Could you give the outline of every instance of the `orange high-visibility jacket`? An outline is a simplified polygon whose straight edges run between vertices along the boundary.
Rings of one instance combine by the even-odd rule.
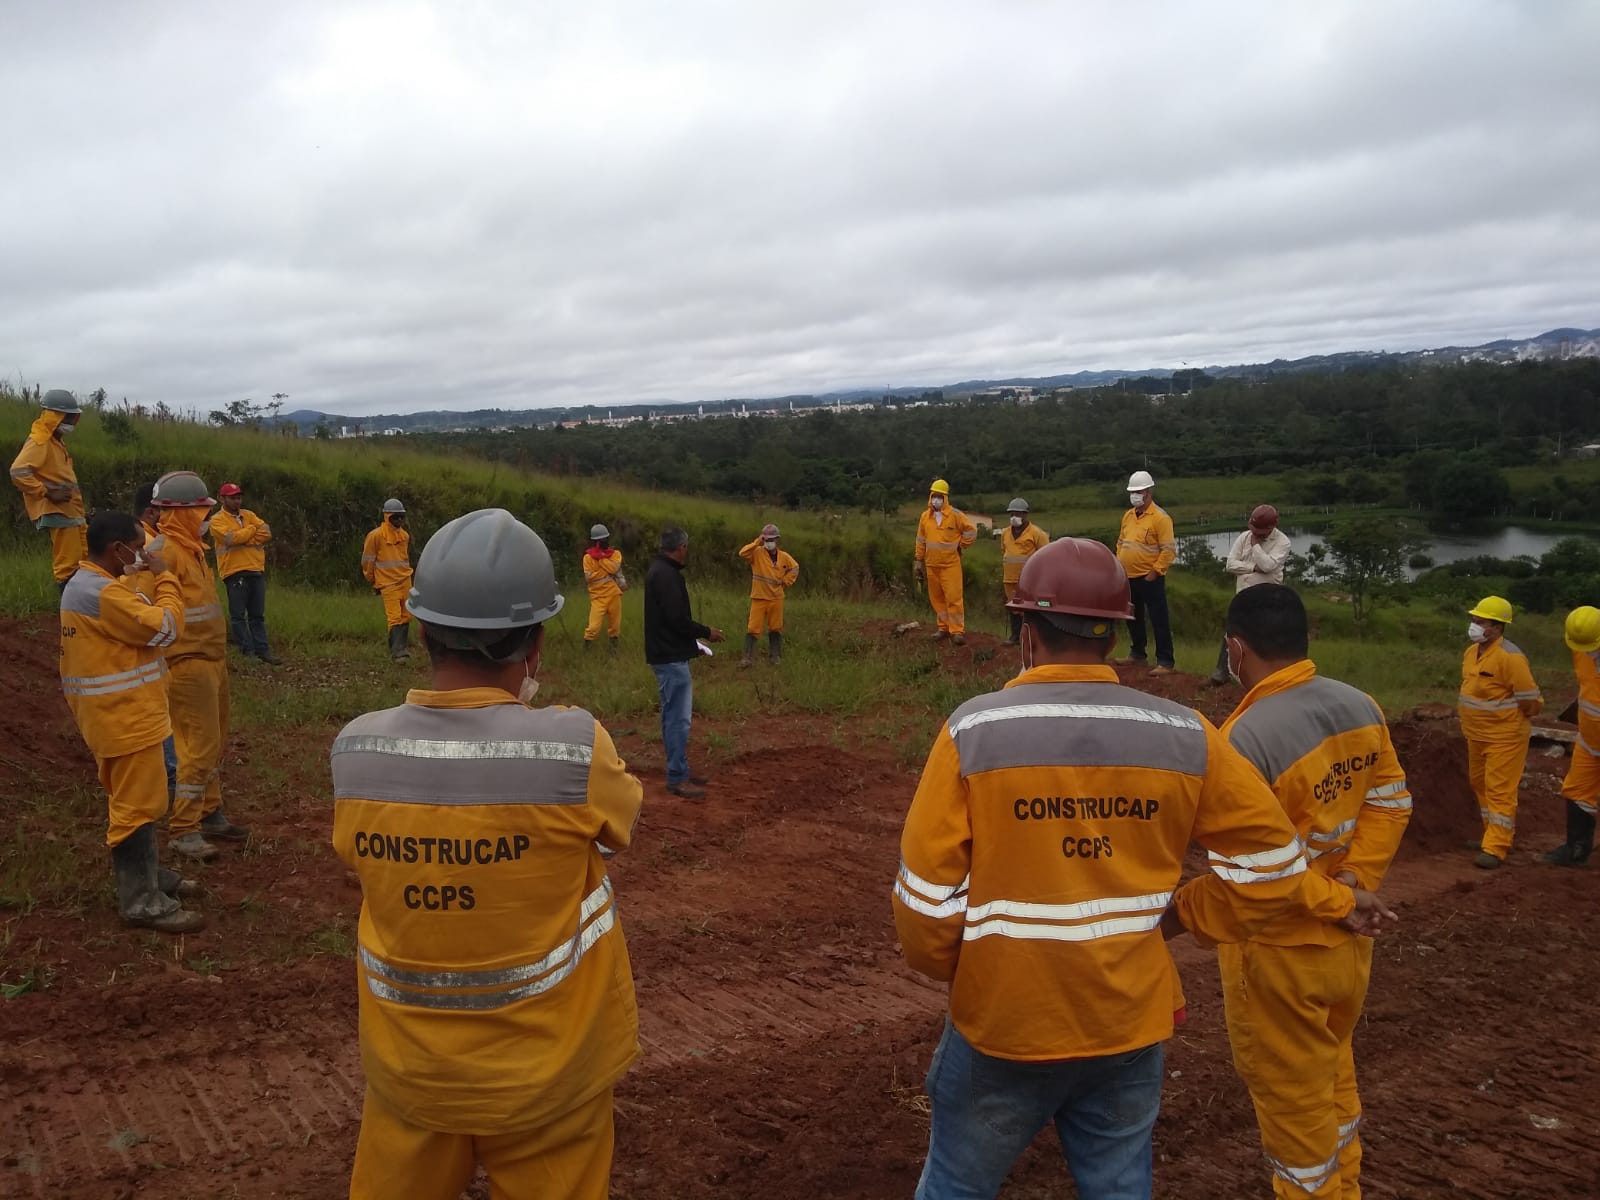
[[[605,558],[598,558],[586,552],[582,557],[582,570],[591,600],[608,601],[620,595],[621,589],[616,578],[622,571],[623,557],[620,551],[613,548]]]
[[[1178,987],[1159,925],[1178,885],[1191,839],[1212,850],[1211,870],[1176,892],[1179,912],[1190,931],[1215,940],[1241,941],[1283,909],[1300,887],[1306,865],[1295,831],[1271,791],[1201,714],[1120,685],[1110,666],[1043,666],[1024,672],[998,692],[978,697],[957,709],[935,740],[907,817],[893,902],[897,929],[909,965],[933,978],[951,980],[950,1015],[961,1034],[988,1055],[1018,1060],[1054,1060],[1114,1054],[1170,1037]]]
[[[1574,670],[1579,686],[1578,721],[1580,744],[1589,753],[1600,758],[1600,651],[1587,652],[1571,651]]]
[[[1461,690],[1458,699],[1458,712],[1463,735],[1470,740],[1489,742],[1515,742],[1528,740],[1531,719],[1520,711],[1519,702],[1533,702],[1542,708],[1542,696],[1532,676],[1526,656],[1517,646],[1501,636],[1487,646],[1469,645],[1463,657]]]
[[[1117,546],[1117,556],[1129,578],[1138,579],[1153,572],[1164,576],[1177,557],[1177,546],[1173,523],[1169,515],[1152,501],[1141,514],[1131,507],[1123,513]]]
[[[412,577],[412,569],[409,558],[410,534],[403,528],[398,528],[385,519],[378,527],[369,532],[365,540],[362,561],[362,572],[368,583],[380,589],[409,583]]]
[[[358,932],[360,1039],[367,1084],[406,1122],[429,1129],[488,1136],[547,1124],[613,1084],[638,1054],[637,1013],[629,961],[601,851],[627,848],[643,795],[603,728],[583,709],[529,709],[498,688],[476,688],[445,692],[412,690],[401,707],[363,715],[345,727],[333,745],[334,843],[338,855],[360,878],[363,896]]]
[[[970,518],[947,503],[939,515],[930,508],[925,508],[919,519],[914,557],[915,561],[924,561],[928,566],[939,567],[960,563],[959,551],[974,545],[978,528]]]
[[[1003,573],[1002,578],[1003,586],[1010,589],[1019,582],[1022,567],[1031,555],[1049,543],[1051,537],[1045,530],[1030,522],[1019,535],[1015,535],[1008,521],[1001,537]]]
[[[22,494],[28,519],[36,523],[46,517],[64,518],[68,524],[84,524],[85,509],[72,458],[63,441],[53,436],[64,414],[47,410],[33,422],[29,435],[11,466],[10,475],[13,484]],[[72,489],[72,496],[64,501],[51,501],[45,493],[48,485],[66,485]]]
[[[218,572],[223,579],[242,572],[265,572],[265,547],[272,537],[270,529],[266,522],[251,510],[243,509],[236,515],[221,509],[211,518],[210,539],[215,551]]]
[[[1313,662],[1306,660],[1271,675],[1251,689],[1220,731],[1271,786],[1307,849],[1308,870],[1299,901],[1257,931],[1251,940],[1276,945],[1334,946],[1354,936],[1333,923],[1351,913],[1355,900],[1350,888],[1331,879],[1339,871],[1350,870],[1365,890],[1380,887],[1411,817],[1412,800],[1381,709],[1369,696],[1339,681],[1317,676]]]
[[[165,558],[172,574],[176,577],[184,603],[183,627],[176,641],[167,647],[166,657],[169,662],[192,657],[214,662],[225,662],[227,633],[217,593],[214,573],[208,560],[193,515],[200,510],[178,509],[163,513],[158,524],[161,536],[146,545],[147,552],[154,550]]]
[[[782,600],[788,588],[797,581],[799,570],[797,560],[780,548],[774,555],[766,551],[759,537],[739,550],[739,556],[751,564],[752,576],[750,599],[758,600]]]
[[[95,564],[85,561],[63,590],[60,607],[62,688],[73,716],[91,752],[100,760],[130,754],[164,741],[171,733],[167,699],[165,650],[179,638],[183,625],[183,602],[177,578],[169,571],[154,578],[155,603],[148,603],[122,579],[115,578]]]

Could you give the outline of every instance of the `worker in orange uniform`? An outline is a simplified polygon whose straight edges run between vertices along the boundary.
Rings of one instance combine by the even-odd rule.
[[[1567,838],[1562,845],[1540,857],[1546,863],[1564,866],[1583,866],[1590,858],[1595,832],[1597,807],[1600,803],[1600,609],[1585,605],[1570,612],[1565,623],[1565,641],[1571,653],[1579,688],[1577,721],[1580,734],[1560,793],[1565,799]]]
[[[1306,864],[1295,830],[1269,788],[1203,716],[1185,706],[1123,687],[1106,659],[1131,606],[1126,575],[1109,550],[1095,541],[1067,538],[1043,547],[1025,564],[1010,607],[1023,613],[1022,672],[1001,691],[979,696],[954,711],[934,742],[906,820],[893,906],[900,943],[912,968],[950,984],[950,1013],[926,1080],[933,1112],[928,1157],[916,1194],[918,1200],[993,1197],[1015,1159],[1043,1126],[1054,1122],[1080,1197],[1098,1200],[1151,1195],[1151,1140],[1163,1079],[1163,1051],[1181,995],[1162,929],[1164,919],[1218,941],[1242,941],[1282,910],[1300,888]],[[1211,870],[1176,892],[1191,839],[1209,849]]]
[[[949,485],[944,479],[935,479],[931,485],[927,505],[918,522],[913,568],[914,579],[926,582],[928,597],[936,619],[935,641],[950,639],[957,645],[964,645],[964,591],[961,554],[976,541],[976,523],[949,503]]]
[[[1501,867],[1513,844],[1520,783],[1528,754],[1531,719],[1542,710],[1542,698],[1523,652],[1503,635],[1513,618],[1513,607],[1502,597],[1487,596],[1469,611],[1468,646],[1464,654],[1458,708],[1461,729],[1468,746],[1469,776],[1485,829],[1474,864],[1485,870]]]
[[[764,632],[768,635],[769,662],[775,666],[781,663],[783,649],[784,603],[786,592],[796,582],[799,572],[798,563],[788,552],[780,548],[781,533],[777,524],[767,523],[758,536],[739,551],[739,556],[751,565],[751,600],[741,666],[747,668],[753,665],[753,657],[759,636]]]
[[[362,558],[362,572],[367,582],[383,600],[388,630],[388,648],[392,661],[403,661],[409,657],[409,619],[405,604],[413,580],[409,554],[410,535],[406,528],[406,509],[397,497],[384,501],[381,523],[366,536]]]
[[[1031,521],[1030,507],[1024,498],[1013,498],[1007,507],[1008,523],[1002,534],[1002,579],[1004,600],[1008,605],[1012,599],[1024,564],[1038,550],[1049,543],[1050,535]],[[1021,612],[1010,610],[1009,614],[1010,630],[1004,644],[1013,645],[1019,644],[1022,619]]]
[[[219,852],[209,839],[244,841],[249,835],[245,827],[232,823],[222,809],[220,770],[229,728],[229,690],[226,665],[226,635],[213,572],[207,559],[205,543],[209,514],[215,504],[205,483],[192,470],[164,474],[155,484],[151,503],[161,514],[154,548],[165,558],[177,580],[184,603],[184,630],[165,651],[169,670],[168,699],[178,762],[172,814],[169,823],[170,848],[195,862],[211,860]]]
[[[612,1087],[639,1053],[636,1001],[628,956],[603,856],[628,847],[643,795],[603,727],[582,708],[532,707],[547,623],[563,606],[547,548],[538,536],[502,509],[472,512],[441,527],[422,552],[408,608],[420,621],[433,687],[409,691],[403,705],[359,717],[343,729],[332,748],[335,849],[362,887],[357,956],[361,1054],[367,1087],[350,1191],[353,1200],[456,1200],[481,1162],[498,1200],[604,1200],[614,1145]]]
[[[1123,514],[1116,554],[1130,581],[1134,617],[1129,621],[1130,654],[1115,661],[1120,665],[1143,665],[1146,661],[1146,619],[1154,634],[1156,665],[1150,674],[1163,675],[1174,673],[1175,659],[1164,579],[1178,553],[1172,518],[1153,501],[1154,479],[1147,470],[1132,473],[1127,486],[1130,507]]]
[[[159,511],[152,503],[155,484],[151,482],[140,485],[135,494],[134,513],[143,531],[147,544],[154,543],[159,536]],[[124,574],[123,579],[148,603],[153,603],[155,594],[155,576],[146,568]],[[174,739],[170,731],[162,747],[169,799],[174,796],[177,782],[177,759]],[[167,680],[163,681],[163,691],[167,685]]]
[[[610,530],[603,524],[594,524],[589,531],[590,543],[583,556],[582,568],[590,599],[590,613],[584,635],[585,650],[597,639],[603,626],[608,626],[610,657],[618,657],[622,612],[622,595],[629,585],[623,569],[623,553],[610,547]]]
[[[242,489],[237,483],[227,482],[219,490],[223,509],[212,519],[210,533],[218,568],[227,595],[233,642],[246,658],[254,658],[269,665],[278,665],[279,660],[271,654],[264,622],[266,585],[265,574],[265,546],[273,539],[269,525],[252,511],[244,508]]]
[[[36,529],[50,532],[53,574],[58,586],[64,589],[86,555],[84,505],[72,458],[64,443],[81,418],[82,408],[70,392],[57,388],[44,393],[41,416],[36,419],[9,472],[13,484],[22,494],[27,516]]]
[[[203,927],[201,914],[184,909],[179,898],[197,895],[199,887],[157,864],[156,825],[168,809],[161,747],[171,728],[166,693],[164,651],[178,639],[184,626],[184,605],[177,579],[158,552],[145,550],[145,534],[132,516],[119,512],[97,513],[87,528],[88,555],[63,591],[60,605],[62,688],[80,732],[96,760],[100,782],[109,797],[107,843],[111,848],[120,916],[127,925],[183,934]],[[128,585],[126,575],[148,570],[154,581],[155,601],[148,602]]]
[[[1319,675],[1308,656],[1308,625],[1304,605],[1294,590],[1267,582],[1237,593],[1226,616],[1227,670],[1249,690],[1220,732],[1272,788],[1307,849],[1308,869],[1297,901],[1246,940],[1217,947],[1234,1064],[1252,1096],[1276,1195],[1281,1200],[1359,1196],[1361,1106],[1357,1090],[1351,1040],[1368,990],[1373,952],[1372,935],[1393,916],[1375,895],[1400,845],[1413,807],[1381,707],[1358,689]]]

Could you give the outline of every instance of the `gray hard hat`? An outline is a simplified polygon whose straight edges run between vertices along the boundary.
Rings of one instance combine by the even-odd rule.
[[[1012,500],[1007,507],[1007,511],[1013,513],[1022,513],[1026,514],[1030,512],[1029,505],[1025,499],[1019,497]]]
[[[602,540],[610,537],[610,530],[603,524],[594,524],[589,531],[589,538],[592,540]]]
[[[779,527],[775,524],[767,523],[761,531],[762,538],[777,538],[781,537]]]
[[[41,403],[43,409],[68,414],[79,414],[83,411],[80,404],[70,391],[62,389],[52,389],[44,394]]]
[[[480,509],[445,524],[428,541],[419,559],[405,609],[424,623],[462,630],[509,631],[542,623],[560,612],[565,600],[558,589],[550,554],[537,534],[504,509]]]
[[[166,473],[155,482],[150,503],[159,508],[213,507],[216,502],[210,495],[206,484],[195,472],[186,470]]]
[[[396,498],[389,498],[383,503],[382,510],[385,513],[395,513],[404,514],[406,510],[402,502]]]

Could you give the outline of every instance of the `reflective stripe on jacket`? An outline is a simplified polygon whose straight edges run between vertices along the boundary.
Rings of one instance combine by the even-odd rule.
[[[215,551],[218,573],[225,579],[242,572],[265,572],[265,546],[272,538],[270,529],[265,521],[248,509],[241,509],[237,515],[221,510],[211,519],[210,538]]]
[[[359,717],[342,730],[333,746],[334,844],[339,857],[359,876],[364,897],[357,931],[361,1055],[368,1084],[395,1112],[422,1128],[486,1135],[546,1125],[613,1083],[638,1054],[637,1014],[628,957],[599,845],[617,851],[628,847],[643,795],[602,727],[583,709],[529,709],[498,688],[411,692],[403,706]]]
[[[101,759],[129,754],[164,741],[171,732],[167,701],[165,651],[177,640],[183,627],[182,600],[177,579],[169,572],[154,577],[155,603],[148,603],[122,580],[86,560],[68,582],[61,596],[60,614],[62,690],[89,751]]]
[[[1177,557],[1177,547],[1172,519],[1162,508],[1151,501],[1142,514],[1130,507],[1123,514],[1117,547],[1117,556],[1130,580],[1140,578],[1153,572],[1164,576]]]
[[[597,601],[608,601],[621,595],[621,589],[616,577],[621,573],[623,557],[620,551],[613,549],[605,558],[598,558],[586,552],[582,557],[582,569],[590,598]]]
[[[1027,559],[1049,542],[1050,534],[1031,522],[1019,535],[1015,535],[1008,521],[1001,538],[1003,572],[1002,577],[1003,585],[1009,588],[1019,582],[1022,568]]]
[[[897,929],[908,963],[930,977],[951,980],[950,1016],[963,1035],[986,1054],[1018,1060],[1054,1060],[1120,1053],[1166,1039],[1173,1029],[1174,967],[1158,927],[1178,885],[1188,844],[1195,839],[1212,851],[1212,870],[1176,893],[1187,927],[1215,940],[1241,940],[1283,908],[1299,887],[1306,866],[1293,828],[1269,789],[1205,719],[1189,708],[1121,686],[1109,666],[1045,666],[1026,671],[998,692],[980,696],[957,709],[935,740],[907,817],[893,902]]]
[[[191,657],[217,662],[225,661],[227,640],[226,620],[218,596],[214,572],[207,558],[198,532],[200,509],[177,509],[163,512],[158,523],[160,536],[146,545],[146,552],[153,550],[164,557],[177,580],[183,600],[184,626],[176,642],[168,647],[166,655],[169,662]]]
[[[412,571],[409,556],[410,532],[385,520],[365,538],[362,560],[362,572],[367,581],[375,587],[384,588],[411,583]]]
[[[739,550],[739,556],[751,564],[752,576],[750,599],[782,601],[788,588],[796,582],[799,570],[797,560],[780,548],[775,555],[766,551],[759,537]]]
[[[64,518],[67,524],[84,525],[85,509],[72,458],[63,441],[53,436],[64,414],[47,410],[32,423],[30,433],[13,462],[10,471],[11,482],[22,494],[29,521],[36,524],[45,517]],[[51,501],[46,494],[47,485],[66,485],[72,488],[72,496],[66,501]]]
[[[1486,646],[1469,645],[1463,657],[1461,690],[1457,700],[1462,734],[1469,739],[1492,742],[1526,741],[1532,721],[1521,712],[1520,703],[1534,702],[1535,714],[1542,705],[1542,698],[1523,651],[1502,636]]]
[[[1254,933],[1251,940],[1276,945],[1338,945],[1352,936],[1333,923],[1354,909],[1352,890],[1330,878],[1342,869],[1353,872],[1363,889],[1376,890],[1387,871],[1411,817],[1412,800],[1381,709],[1369,696],[1341,682],[1316,676],[1315,665],[1307,660],[1272,674],[1249,692],[1222,728],[1223,735],[1272,787],[1307,850],[1308,870],[1299,902]]]
[[[946,566],[960,562],[959,551],[975,544],[977,529],[975,523],[962,512],[948,505],[936,515],[931,508],[924,508],[918,523],[914,559],[933,567]]]
[[[1572,661],[1579,688],[1578,708],[1578,725],[1580,739],[1590,754],[1600,756],[1600,651],[1586,652],[1572,651]]]

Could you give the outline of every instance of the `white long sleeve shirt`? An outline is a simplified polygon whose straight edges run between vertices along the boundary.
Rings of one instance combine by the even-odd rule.
[[[1253,535],[1248,529],[1235,539],[1227,558],[1226,569],[1236,576],[1236,591],[1242,591],[1259,583],[1283,583],[1285,563],[1292,549],[1290,539],[1276,527],[1261,543],[1253,541]]]

